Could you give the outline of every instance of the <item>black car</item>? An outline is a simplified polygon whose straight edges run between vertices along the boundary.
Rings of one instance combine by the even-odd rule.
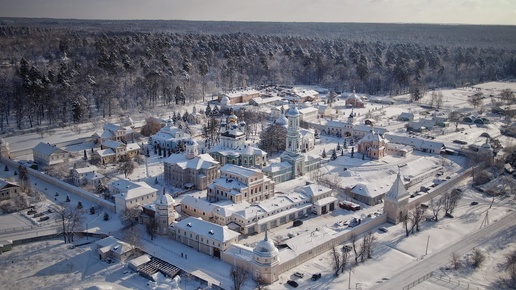
[[[303,222],[302,220],[294,220],[293,222],[293,226],[295,227],[300,226],[304,223]]]
[[[314,281],[316,281],[321,278],[322,274],[321,276],[321,273],[316,273],[318,274],[313,274],[311,279]]]
[[[297,282],[292,280],[288,280],[287,283],[288,284],[293,287],[296,288],[294,287],[298,287],[298,283]]]

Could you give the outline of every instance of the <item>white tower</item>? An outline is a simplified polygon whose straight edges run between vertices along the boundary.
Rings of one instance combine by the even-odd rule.
[[[402,221],[403,216],[406,212],[408,203],[409,195],[403,183],[399,170],[394,183],[390,189],[386,194],[384,200],[384,210],[387,214],[387,220],[391,223],[396,224]]]
[[[260,241],[256,246],[253,251],[253,274],[254,278],[259,279],[267,283],[271,283],[278,280],[279,275],[278,271],[279,259],[279,252],[272,241],[268,239],[266,229],[264,240]]]
[[[300,114],[296,104],[293,103],[287,113],[288,123],[288,128],[286,140],[286,151],[296,154],[300,152],[300,146],[299,141],[300,143],[299,128],[299,120]]]
[[[198,156],[198,144],[195,140],[191,139],[186,141],[186,158],[188,159],[192,159]]]
[[[175,201],[169,194],[165,193],[165,189],[163,189],[163,193],[155,202],[155,217],[157,221],[158,225],[158,234],[167,234],[167,230],[169,226],[175,221],[175,212],[174,208],[175,204]]]

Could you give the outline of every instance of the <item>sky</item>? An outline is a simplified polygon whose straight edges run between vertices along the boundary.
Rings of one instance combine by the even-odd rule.
[[[516,0],[87,0],[1,0],[0,17],[70,18],[75,19],[122,19],[126,20],[141,19],[186,20],[243,21],[304,22],[358,22],[381,23],[427,23],[462,24],[516,25]]]

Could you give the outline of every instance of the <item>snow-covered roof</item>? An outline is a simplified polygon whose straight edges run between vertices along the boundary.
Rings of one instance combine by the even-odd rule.
[[[181,154],[173,154],[164,160],[165,163],[174,164],[184,169],[188,168],[197,170],[202,168],[207,169],[219,163],[214,160],[210,154],[206,153],[205,154],[201,154],[196,157],[191,159],[187,159],[185,155]]]
[[[209,222],[203,220],[200,218],[188,217],[174,224],[174,227],[200,235],[200,236],[209,238],[223,243],[234,239],[240,236],[240,233],[229,229],[227,226],[222,226]]]
[[[261,173],[261,171],[257,169],[248,168],[232,164],[227,164],[220,168],[221,174],[232,174],[245,177],[250,177],[255,175],[259,173]]]
[[[118,148],[125,145],[124,144],[124,143],[116,141],[110,140],[105,140],[107,141],[103,141],[102,144],[103,147],[114,148]]]
[[[82,168],[76,168],[72,170],[76,172],[79,174],[87,173],[92,172],[94,172],[98,170],[98,168],[97,167],[92,165],[93,166],[90,166]]]
[[[149,255],[147,254],[143,254],[145,255],[142,255],[129,261],[129,264],[133,266],[135,269],[142,265],[147,263],[151,261],[151,259]]]
[[[318,109],[314,107],[306,107],[298,110],[302,114],[307,114],[313,112],[318,112]]]
[[[405,197],[409,195],[403,183],[401,176],[402,175],[398,172],[396,179],[388,192],[386,193],[385,198],[386,199],[396,202]]]
[[[209,202],[204,199],[197,198],[190,195],[186,195],[181,201],[181,205],[199,209],[200,211],[208,213],[214,211],[217,206],[216,205]]]
[[[332,191],[331,189],[322,185],[316,184],[310,184],[301,188],[301,192],[305,194],[306,196],[310,197],[314,197],[322,195]]]
[[[108,185],[116,189],[121,193],[114,195],[114,197],[121,198],[125,200],[129,200],[157,192],[157,189],[150,186],[144,182],[134,182],[127,180],[121,179],[112,182]]]
[[[132,151],[141,149],[140,148],[140,146],[136,143],[130,143],[125,146],[127,146],[126,149],[128,151]]]
[[[372,198],[376,197],[385,193],[386,192],[378,190],[373,186],[369,184],[365,184],[359,183],[352,188],[351,192],[359,195]]]
[[[49,156],[54,153],[65,153],[67,152],[63,150],[58,148],[54,145],[53,145],[46,143],[41,142],[33,148],[33,152],[37,152],[47,156]]]
[[[262,169],[262,171],[266,172],[270,172],[272,173],[281,171],[286,170],[290,170],[292,169],[292,165],[288,162],[284,161],[285,162],[276,163],[272,163],[268,166]]]
[[[106,149],[102,150],[97,150],[96,152],[99,156],[104,157],[115,155],[116,155],[114,151],[112,150],[114,149]]]
[[[115,132],[121,129],[125,129],[121,126],[113,123],[106,123],[103,127],[104,130],[107,131]]]
[[[339,200],[335,197],[330,196],[319,200],[314,203],[315,205],[322,206],[332,203],[336,202]]]

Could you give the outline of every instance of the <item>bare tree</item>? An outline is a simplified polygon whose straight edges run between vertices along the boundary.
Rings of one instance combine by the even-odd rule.
[[[120,215],[121,222],[127,227],[133,226],[137,224],[138,222],[138,218],[140,217],[141,211],[139,208],[125,208]]]
[[[462,120],[462,114],[458,111],[452,111],[449,113],[448,120],[451,122],[455,125],[456,131],[458,131],[458,126]]]
[[[452,214],[458,202],[462,197],[462,191],[459,189],[455,189],[450,192],[445,193],[443,196],[444,200],[443,204],[443,208],[445,211],[445,215],[449,215]]]
[[[284,240],[283,236],[279,235],[274,235],[272,239],[276,247],[277,247],[282,244],[283,240]]]
[[[355,255],[354,260],[355,260],[355,264],[358,264],[358,260],[360,257],[359,250],[357,244],[357,236],[353,234],[351,237],[351,241],[353,250]]]
[[[345,269],[348,264],[349,258],[349,251],[343,251],[341,255],[341,273],[343,273]]]
[[[122,173],[124,173],[125,178],[129,177],[127,176],[133,173],[136,167],[135,163],[131,160],[127,158],[125,159],[120,161],[120,162],[118,165],[117,170]]]
[[[334,276],[337,277],[339,276],[339,271],[341,271],[342,265],[342,257],[339,251],[335,245],[332,248],[331,254],[332,262],[333,262],[332,267],[334,271]]]
[[[450,261],[454,269],[459,269],[461,266],[460,256],[455,252],[451,253]]]
[[[442,105],[444,100],[442,92],[438,92],[435,99],[435,106],[439,109],[440,109]]]
[[[365,259],[369,259],[372,258],[372,255],[374,248],[375,243],[377,239],[375,235],[371,232],[369,232],[363,237],[364,253]]]
[[[422,206],[418,204],[415,208],[412,213],[413,223],[415,225],[416,231],[419,231],[419,227],[420,223],[424,218],[425,217],[426,207],[422,207]]]
[[[471,263],[474,268],[479,268],[485,260],[486,256],[485,256],[484,252],[477,248],[475,248],[473,252],[473,254],[471,258]]]
[[[149,217],[149,221],[146,224],[146,228],[147,232],[151,238],[152,241],[156,235],[158,231],[158,222],[156,218],[154,217]]]
[[[443,196],[439,196],[431,200],[430,207],[432,211],[433,215],[434,221],[438,221],[439,215],[443,208],[444,200]]]
[[[74,241],[75,232],[82,229],[84,218],[84,209],[79,209],[75,207],[68,203],[62,203],[58,205],[56,212],[59,220],[61,220],[62,226],[62,231],[65,243],[70,243]]]
[[[133,249],[138,248],[142,246],[141,240],[142,234],[142,228],[141,228],[137,225],[131,225],[133,226],[126,227],[123,231],[123,240],[129,244],[130,244]]]
[[[468,103],[470,103],[474,108],[475,109],[483,104],[483,95],[480,91],[479,93],[475,93],[473,96],[469,96],[468,99]]]
[[[414,226],[413,223],[412,219],[410,217],[409,212],[405,212],[402,217],[403,221],[403,225],[405,229],[406,233],[407,238],[411,232]]]
[[[231,279],[233,282],[233,289],[236,290],[240,290],[244,283],[245,283],[249,276],[249,272],[245,269],[237,266],[238,267],[233,267],[230,271],[230,275]]]

